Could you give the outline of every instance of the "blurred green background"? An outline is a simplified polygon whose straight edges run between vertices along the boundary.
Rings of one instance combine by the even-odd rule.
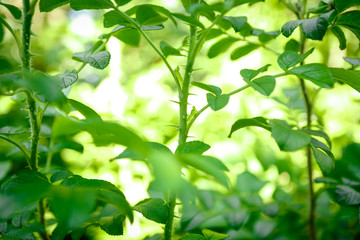
[[[286,223],[287,215],[294,212],[288,219],[300,219],[300,232],[304,232],[308,209],[306,160],[304,151],[289,153],[280,152],[275,142],[266,130],[249,128],[236,132],[231,139],[227,138],[232,124],[238,119],[260,116],[283,119],[300,126],[306,125],[305,107],[297,79],[290,77],[278,78],[275,92],[269,98],[249,89],[231,97],[229,104],[222,110],[214,112],[209,109],[204,112],[191,129],[189,139],[204,141],[212,147],[206,154],[220,158],[230,168],[229,177],[235,189],[243,189],[238,179],[245,172],[251,173],[261,182],[258,193],[263,203],[271,203],[275,200],[280,203],[282,211],[274,221]],[[178,121],[177,104],[171,101],[177,101],[176,87],[164,64],[143,39],[138,47],[131,47],[112,37],[107,45],[112,58],[109,65],[103,72],[87,66],[79,75],[79,79],[67,96],[94,108],[105,120],[115,120],[134,130],[148,140],[165,144],[175,151],[177,143],[177,130],[170,125],[176,125]],[[37,11],[33,21],[32,57],[32,67],[52,75],[78,68],[81,64],[71,59],[73,53],[87,50],[97,41],[98,36],[110,30],[102,28],[102,11],[75,11],[63,7],[46,14]],[[147,191],[152,176],[145,164],[125,159],[114,161],[109,161],[124,150],[119,146],[95,147],[89,134],[81,132],[74,138],[85,146],[83,154],[67,149],[54,156],[53,166],[65,166],[74,173],[84,177],[108,180],[123,190],[129,202],[135,204],[148,196]],[[348,86],[337,83],[333,89],[317,89],[312,83],[306,82],[311,92],[317,91],[314,103],[314,118],[333,141],[333,152],[338,162],[343,160],[343,149],[347,146],[349,156],[360,148],[353,143],[360,143],[360,94]],[[243,68],[256,69],[270,62],[269,74],[281,72],[276,63],[277,55],[263,47],[236,61],[231,61],[229,57],[231,50],[213,59],[207,57],[208,49],[217,39],[207,42],[196,61],[193,80],[221,87],[225,93],[245,85],[239,73]],[[252,26],[270,31],[280,30],[281,26],[296,17],[277,0],[268,0],[264,3],[240,7],[230,12],[228,16],[247,16]],[[358,39],[347,31],[348,49],[339,51],[337,39],[328,32],[323,41],[308,41],[306,48],[316,47],[315,52],[305,61],[324,63],[332,67],[351,68],[342,57],[360,57]],[[339,230],[336,225],[327,225],[329,220],[347,218],[344,237],[350,229],[359,227],[353,221],[358,213],[353,210],[343,211],[324,191],[317,201],[322,202],[317,209],[319,231]],[[96,228],[88,230],[95,239],[141,239],[162,231],[161,226],[138,215],[133,225],[127,224],[125,237],[111,237]],[[14,97],[0,96],[0,128],[10,125],[27,124],[26,113],[22,110],[24,98],[18,94]],[[24,167],[27,162],[6,142],[0,140],[0,180],[5,180],[8,175]],[[158,46],[160,40],[165,40],[173,46],[180,47],[186,35],[188,26],[179,23],[177,28],[167,20],[164,30],[148,33]],[[0,57],[1,73],[9,72],[20,64],[15,44],[8,32],[0,46]],[[230,195],[226,189],[196,172],[183,172],[197,188],[224,196]],[[136,4],[151,3],[163,6],[174,12],[185,12],[177,0],[134,1]],[[207,104],[204,91],[194,88],[191,92],[189,109],[195,106],[197,110]],[[55,108],[50,108],[45,117],[42,132],[45,137],[49,135],[53,116],[57,113]],[[281,35],[267,45],[280,54],[288,39]],[[179,66],[182,71],[186,58],[170,56],[168,60],[173,67]],[[315,163],[315,178],[322,175]],[[9,21],[14,28],[20,28],[19,22]],[[314,190],[322,189],[323,183],[317,183]],[[279,192],[288,198],[281,203]],[[291,37],[295,39],[299,35],[298,28]],[[5,1],[20,6],[21,1]],[[319,1],[309,1],[310,5],[316,6]],[[83,117],[77,112],[71,112],[72,116]],[[45,162],[45,157],[41,157],[41,167]],[[3,15],[9,14],[1,9]],[[131,8],[131,3],[124,8]],[[236,43],[231,49],[237,48]]]

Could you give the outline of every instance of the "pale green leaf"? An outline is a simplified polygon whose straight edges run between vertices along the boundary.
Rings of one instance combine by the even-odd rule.
[[[224,94],[216,96],[210,93],[207,93],[206,95],[208,104],[212,110],[217,111],[223,108],[227,105],[229,101],[229,97],[231,97],[227,94]]]
[[[238,130],[245,127],[251,126],[255,126],[263,128],[269,131],[271,131],[271,128],[268,123],[266,119],[262,117],[254,117],[256,118],[244,119],[240,119],[238,120],[232,125],[230,133],[228,136],[230,138],[233,133]]]

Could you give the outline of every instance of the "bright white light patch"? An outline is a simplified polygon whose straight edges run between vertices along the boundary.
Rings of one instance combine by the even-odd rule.
[[[96,28],[91,16],[85,13],[83,14],[75,15],[70,25],[71,32],[78,35],[86,37],[90,37],[94,36],[96,32]]]

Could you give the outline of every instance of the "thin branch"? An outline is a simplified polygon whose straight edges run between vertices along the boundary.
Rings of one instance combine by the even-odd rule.
[[[29,165],[30,163],[30,159],[28,154],[25,150],[24,148],[23,148],[17,143],[9,138],[3,137],[5,136],[0,135],[0,138],[12,144],[18,148],[24,155]]]

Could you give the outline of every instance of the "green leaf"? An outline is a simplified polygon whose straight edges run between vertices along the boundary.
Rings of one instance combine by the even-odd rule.
[[[255,223],[254,230],[255,234],[261,239],[268,237],[274,230],[276,226],[276,222],[271,221],[267,220],[260,220]]]
[[[333,184],[337,184],[335,185],[339,184],[339,180],[338,182],[336,179],[325,177],[317,177],[319,178],[315,178],[314,182],[317,183]]]
[[[225,213],[224,216],[229,225],[233,228],[238,229],[245,224],[246,221],[248,216],[248,212],[246,210],[242,210],[232,209],[232,211]]]
[[[25,128],[21,126],[15,127],[6,126],[1,128],[0,129],[0,134],[7,136],[23,134],[28,132],[29,131]]]
[[[163,53],[166,56],[164,57],[168,57],[170,55],[179,56],[183,56],[180,51],[176,49],[164,41],[160,41],[160,48]]]
[[[309,80],[320,87],[327,88],[329,88],[333,87],[334,81],[333,75],[331,74],[330,70],[327,66],[323,64],[314,63],[312,64],[308,64],[304,65],[291,69],[290,68],[290,72],[302,78]]]
[[[202,236],[203,235],[196,234],[190,234],[186,235],[183,237],[179,239],[181,240],[205,240],[207,239]]]
[[[306,146],[310,143],[311,139],[311,137],[305,133],[302,132],[298,130],[292,130],[291,127],[284,122],[279,120],[275,119],[271,121],[272,131],[272,136],[275,140],[282,151],[295,151],[300,149]]]
[[[360,2],[357,0],[345,0],[347,1],[341,0],[334,0],[335,9],[339,12],[341,12],[353,6],[355,6],[360,5]]]
[[[275,87],[275,77],[273,76],[267,75],[255,79],[252,81],[247,81],[248,84],[255,90],[266,96],[269,96],[273,91]]]
[[[48,150],[52,152],[57,152],[62,150],[65,149],[70,149],[78,152],[83,153],[83,146],[80,144],[76,142],[72,141],[61,141],[61,142],[54,145]]]
[[[343,82],[347,84],[353,88],[357,91],[360,92],[360,71],[358,70],[347,70],[339,68],[330,68],[331,73],[333,76],[335,80]]]
[[[207,151],[210,147],[209,145],[203,142],[199,141],[189,141],[191,142],[186,142],[179,145],[176,150],[175,153],[176,155],[181,154],[191,153],[192,154],[198,154],[200,155]]]
[[[40,10],[40,12],[49,12],[61,6],[69,3],[71,1],[69,0],[40,0],[39,6]]]
[[[221,240],[226,238],[230,236],[229,235],[221,233],[218,233],[214,231],[207,229],[203,229],[202,232],[206,239],[209,240]]]
[[[121,30],[117,31],[114,35],[114,37],[118,38],[121,41],[129,45],[134,46],[139,46],[141,37],[139,32],[135,29],[128,28],[124,28]]]
[[[256,3],[259,2],[263,2],[266,0],[225,0],[224,4],[225,6],[224,10],[228,10],[237,6],[242,5],[248,3],[251,5]]]
[[[2,24],[0,22],[0,44],[4,39],[4,28]]]
[[[234,43],[238,41],[239,40],[229,37],[228,37],[220,40],[211,46],[209,50],[207,55],[209,58],[213,58],[223,53]]]
[[[279,203],[275,202],[268,204],[260,207],[261,211],[265,213],[267,215],[271,217],[275,217],[278,213],[280,209],[280,207]]]
[[[266,119],[262,117],[254,117],[256,118],[244,119],[240,119],[238,120],[232,125],[230,133],[228,136],[230,138],[233,133],[238,130],[245,127],[252,126],[260,127],[265,129],[269,131],[271,131],[271,128]]]
[[[180,154],[182,155],[178,155],[178,159],[184,164],[188,165],[209,175],[212,176],[220,183],[224,186],[228,188],[229,188],[229,182],[227,177],[224,171],[228,171],[227,167],[218,159],[214,157],[210,156],[194,154]]]
[[[111,1],[112,0],[90,0],[92,1],[84,0],[70,0],[70,7],[76,11],[80,10],[89,9],[106,9],[113,8],[115,7]]]
[[[53,173],[52,174],[50,178],[50,181],[53,183],[64,179],[68,177],[73,175],[73,173],[67,169],[53,169],[49,171],[51,172],[49,173]]]
[[[281,32],[279,31],[272,31],[270,32],[264,32],[259,35],[258,38],[260,42],[265,43],[276,38],[276,37],[280,35]]]
[[[204,25],[198,20],[197,19],[190,16],[179,13],[172,13],[173,16],[191,25],[199,27],[202,29],[205,29]]]
[[[10,161],[0,161],[0,181],[2,181],[6,175],[10,172],[11,168],[12,165]]]
[[[259,192],[261,188],[262,188],[265,186],[266,182],[260,180],[250,172],[244,172],[239,175],[238,174],[236,188],[238,192]]]
[[[253,51],[260,47],[259,45],[250,43],[246,45],[235,49],[231,54],[230,56],[231,60],[236,60],[242,57],[247,55]]]
[[[132,0],[115,0],[115,1],[118,6],[122,6],[130,2]]]
[[[259,74],[268,70],[269,66],[271,66],[271,64],[268,64],[256,70],[248,69],[243,69],[240,71],[240,75],[242,76],[244,80],[248,80],[249,81],[256,77]]]
[[[360,58],[354,58],[344,57],[343,59],[347,62],[351,64],[356,66],[360,66]]]
[[[343,185],[339,185],[341,186],[337,186],[335,192],[335,197],[337,202],[344,205],[359,205],[360,203],[360,193],[349,186]]]
[[[326,141],[330,148],[331,148],[332,145],[331,142],[330,138],[325,132],[316,130],[304,129],[300,129],[299,131],[303,132],[309,135],[316,136],[323,138],[325,141],[326,139]]]
[[[87,63],[91,65],[93,67],[101,70],[108,66],[108,65],[110,61],[110,53],[106,51],[101,51],[96,53],[92,53],[92,51],[86,51],[88,52],[77,53],[73,54],[73,59],[78,61]]]
[[[113,10],[106,12],[104,15],[103,26],[106,28],[113,27],[111,26],[118,25],[128,25],[130,24],[128,20],[123,17],[119,12],[115,10]]]
[[[298,26],[302,24],[304,20],[293,20],[288,22],[284,25],[283,26],[281,30],[282,34],[287,37],[289,37]]]
[[[334,160],[322,151],[316,148],[312,145],[311,146],[311,147],[314,157],[323,173],[328,174],[331,172],[334,166]]]
[[[76,70],[71,71],[71,72],[68,70],[66,70],[66,72],[62,74],[55,76],[57,79],[57,84],[59,88],[64,89],[74,84],[78,79],[78,75],[76,71]]]
[[[360,16],[360,11],[356,10],[352,11],[349,11],[342,14],[338,17],[336,22],[335,23],[336,25],[340,25],[345,27],[347,28],[355,34],[360,41],[360,24],[359,20]]]
[[[124,232],[123,226],[125,218],[125,216],[121,214],[117,214],[119,215],[113,216],[102,217],[99,222],[100,228],[110,235],[115,236],[123,235],[123,230]]]
[[[212,85],[206,84],[199,82],[194,81],[192,82],[191,83],[191,84],[197,87],[207,91],[213,93],[217,96],[221,95],[222,91],[219,87]]]
[[[337,38],[339,42],[339,47],[342,51],[343,50],[346,48],[346,38],[344,33],[338,26],[334,26],[330,29]]]
[[[277,60],[278,64],[281,68],[285,70],[298,64],[304,61],[314,50],[314,48],[312,48],[304,54],[302,55],[295,53],[297,52],[291,51],[286,51],[281,54],[278,58]]]
[[[242,17],[223,17],[223,19],[224,19],[230,22],[230,23],[232,27],[236,33],[241,31],[245,26],[245,25],[247,22],[247,17],[246,17],[240,16]]]
[[[81,113],[86,119],[88,122],[92,122],[94,123],[98,122],[102,122],[102,120],[100,116],[91,108],[77,101],[72,99],[68,99],[68,103],[75,109]]]
[[[20,19],[22,16],[22,11],[17,7],[13,5],[0,2],[0,5],[2,5],[8,9],[15,19]]]
[[[154,221],[161,224],[165,224],[168,220],[169,216],[169,207],[163,199],[157,198],[147,198],[149,199],[145,199],[138,203],[134,206],[134,209],[139,212],[145,217],[150,220]]]
[[[216,96],[210,93],[207,93],[206,95],[208,104],[212,110],[217,111],[223,108],[227,105],[229,101],[229,97],[231,97],[227,94],[224,94]]]
[[[313,40],[322,40],[326,32],[328,25],[328,21],[324,18],[320,16],[315,18],[307,19],[303,20],[303,22],[301,26],[305,36]]]
[[[291,39],[286,43],[285,48],[284,50],[287,51],[291,51],[298,52],[299,50],[299,42],[293,39]]]
[[[144,5],[139,5],[136,11],[136,19],[140,25],[144,26],[149,25],[158,25],[166,21],[167,19],[167,17],[165,17],[156,12],[152,6]]]

